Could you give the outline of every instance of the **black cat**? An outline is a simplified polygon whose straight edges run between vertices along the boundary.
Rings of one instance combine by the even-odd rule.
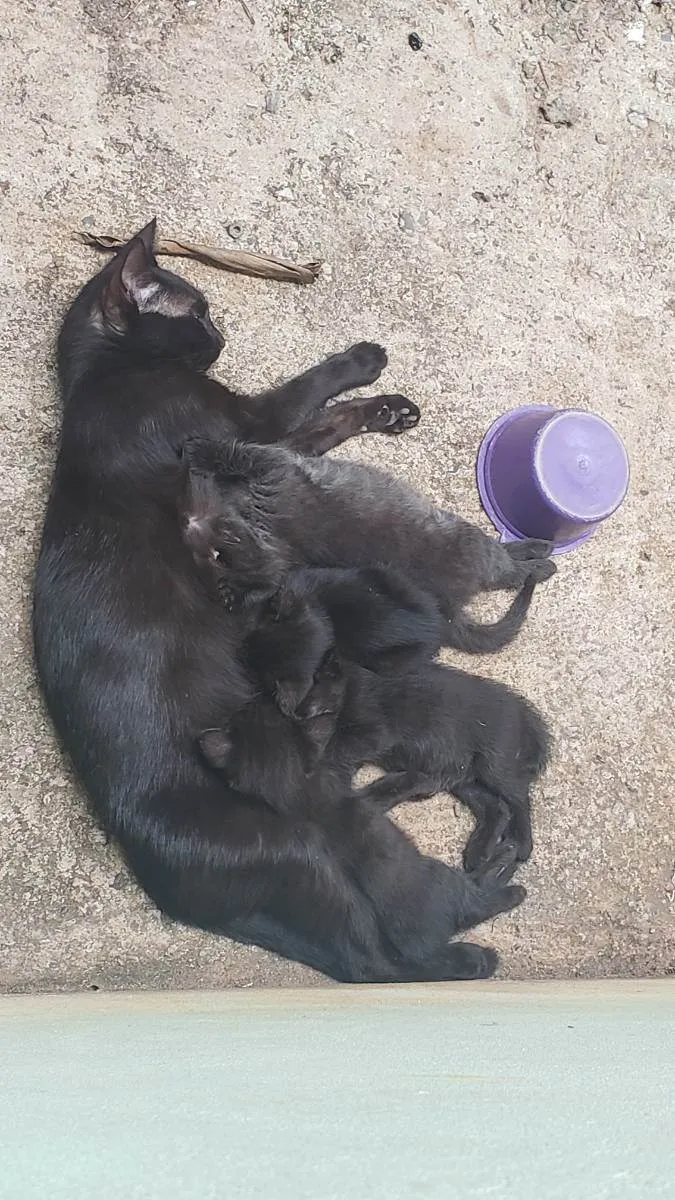
[[[292,818],[239,796],[205,763],[195,744],[201,731],[224,725],[256,695],[256,683],[239,658],[248,618],[227,608],[205,587],[178,518],[185,495],[180,448],[194,435],[211,441],[240,463],[228,481],[252,504],[275,514],[277,502],[288,506],[276,535],[300,565],[369,566],[375,555],[412,575],[454,613],[452,555],[462,578],[475,550],[479,568],[469,591],[485,586],[519,587],[535,573],[551,572],[547,563],[518,561],[475,530],[462,539],[463,523],[434,513],[383,476],[350,466],[314,473],[291,451],[230,442],[234,436],[319,451],[362,429],[400,429],[417,414],[404,398],[359,399],[316,413],[326,399],[375,380],[387,361],[381,348],[362,343],[270,393],[240,398],[203,374],[223,348],[202,296],[178,277],[157,267],[152,254],[154,223],[129,242],[79,295],[64,321],[57,350],[65,414],[35,582],[33,624],[38,671],[53,721],[105,825],[117,836],[141,884],[169,916],[295,957],[340,979],[364,981],[483,977],[494,971],[496,955],[475,945],[447,945],[450,936],[521,901],[523,890],[502,885],[515,864],[509,842],[473,878],[420,855],[375,804],[356,804],[336,771],[336,797],[328,795],[333,774],[327,771],[318,817]],[[265,477],[254,477],[263,454]],[[524,551],[540,555],[545,549],[540,543]]]

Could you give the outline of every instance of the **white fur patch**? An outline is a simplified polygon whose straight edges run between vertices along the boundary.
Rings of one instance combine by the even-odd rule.
[[[155,282],[150,282],[142,285],[134,284],[132,291],[133,297],[139,312],[160,311],[157,303],[159,294],[162,290],[160,284]]]

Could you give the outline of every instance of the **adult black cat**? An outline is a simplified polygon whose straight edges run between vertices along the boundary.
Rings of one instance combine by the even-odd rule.
[[[178,450],[194,434],[226,446],[234,436],[321,448],[363,428],[397,430],[415,417],[414,406],[400,397],[359,399],[312,416],[330,396],[375,381],[386,361],[381,349],[362,343],[276,390],[256,397],[239,397],[203,374],[223,347],[200,292],[156,265],[152,253],[154,222],[133,239],[82,291],[64,320],[59,340],[59,371],[64,403],[62,434],[35,581],[33,627],[38,670],[53,721],[105,825],[117,836],[141,884],[165,912],[183,921],[270,948],[342,979],[362,981],[481,977],[494,971],[495,953],[472,945],[447,945],[451,935],[521,901],[523,890],[502,886],[513,863],[483,864],[473,878],[420,855],[375,806],[338,802],[320,805],[321,820],[288,818],[243,799],[203,762],[194,743],[199,731],[226,722],[254,696],[255,683],[237,657],[246,619],[222,606],[203,585],[178,521],[184,478]],[[413,560],[405,549],[419,534],[404,535],[412,504],[409,492],[398,513],[394,492],[387,490],[393,541],[378,526],[378,554],[428,579],[433,570],[421,566],[423,546],[415,545]],[[493,542],[480,557],[485,586],[518,586],[548,564],[517,562]],[[436,591],[447,588],[458,526],[439,522],[429,534],[435,558],[447,551]],[[356,523],[352,549],[336,539],[346,567],[374,554],[371,534]],[[331,476],[326,482],[332,520],[336,520],[339,486]],[[281,474],[297,461],[293,454],[272,448]],[[303,561],[324,566],[325,548],[314,558],[310,548]],[[231,478],[230,485],[251,495],[249,480]],[[318,478],[310,483],[318,499],[324,485]],[[352,489],[353,471],[346,471],[345,488]]]

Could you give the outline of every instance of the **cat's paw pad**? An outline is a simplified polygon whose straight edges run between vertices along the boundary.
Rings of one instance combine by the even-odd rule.
[[[224,769],[232,749],[232,743],[225,728],[214,728],[204,730],[198,737],[197,741],[205,758],[210,765],[220,770]]]
[[[398,395],[383,397],[381,405],[374,417],[366,423],[365,430],[369,432],[380,432],[390,435],[397,435],[417,425],[421,415],[419,408],[406,397]]]

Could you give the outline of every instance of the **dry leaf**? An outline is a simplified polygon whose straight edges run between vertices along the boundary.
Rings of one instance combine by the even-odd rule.
[[[155,254],[195,259],[207,265],[232,272],[260,278],[306,284],[314,283],[321,268],[321,263],[294,264],[250,251],[236,251],[210,247],[205,245],[160,238],[155,241],[154,250]],[[100,250],[113,251],[126,244],[126,240],[112,235],[97,235],[84,231],[76,231],[73,236],[81,243]]]

